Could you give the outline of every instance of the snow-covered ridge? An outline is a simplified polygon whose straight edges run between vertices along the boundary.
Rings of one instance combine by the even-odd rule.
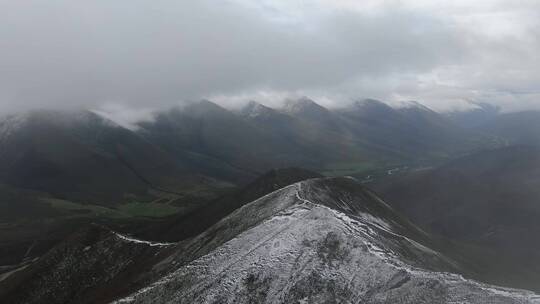
[[[297,114],[311,107],[316,108],[322,108],[322,106],[321,106],[312,100],[306,97],[302,97],[304,98],[286,100],[286,101],[281,109],[281,111],[287,114]]]
[[[122,303],[284,303],[320,303],[331,301],[357,303],[524,303],[540,303],[540,298],[532,292],[501,288],[465,279],[461,275],[425,270],[408,264],[402,260],[399,253],[391,250],[397,240],[400,245],[432,255],[438,254],[395,231],[393,222],[368,214],[359,214],[355,217],[329,207],[336,206],[336,202],[321,203],[313,201],[311,188],[319,179],[314,179],[292,185],[254,201],[223,220],[235,222],[244,218],[265,217],[256,225],[247,227],[237,235],[206,254],[182,266],[154,283],[117,302]],[[393,234],[393,239],[386,239],[385,234]],[[313,198],[322,199],[318,192]],[[269,208],[273,215],[266,217]],[[230,223],[224,222],[222,227],[228,227]],[[342,202],[349,207],[350,203]]]

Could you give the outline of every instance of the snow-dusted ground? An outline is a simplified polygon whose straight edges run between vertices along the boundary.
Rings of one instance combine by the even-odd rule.
[[[400,234],[395,222],[364,212],[342,212],[328,206],[340,205],[341,210],[354,209],[352,202],[342,200],[324,204],[313,199],[332,199],[332,192],[326,198],[320,185],[314,186],[312,181],[306,181],[281,189],[241,208],[197,238],[186,248],[178,248],[183,252],[202,252],[201,256],[185,264],[153,284],[117,302],[120,303],[540,303],[540,297],[530,292],[500,288],[472,281],[455,274],[431,271],[411,266],[396,248],[397,244],[410,250],[437,257],[438,253]],[[353,201],[359,197],[349,197]],[[319,193],[311,196],[312,191]]]
[[[22,115],[12,115],[8,116],[0,117],[0,144],[6,140],[27,122],[28,118],[28,115],[20,114]]]

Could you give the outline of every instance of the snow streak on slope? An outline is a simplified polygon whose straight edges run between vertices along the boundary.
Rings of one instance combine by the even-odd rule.
[[[370,214],[341,212],[318,201],[323,190],[311,180],[295,184],[245,206],[216,225],[221,228],[235,230],[235,223],[242,219],[251,220],[251,226],[244,226],[244,230],[206,254],[184,265],[152,285],[120,301],[136,303],[368,303],[540,303],[540,299],[533,294],[525,291],[503,289],[467,280],[458,275],[441,272],[428,271],[404,262],[401,252],[396,250],[396,239],[403,247],[429,255],[437,255],[434,251],[394,231],[396,223]],[[351,202],[335,201],[328,205],[342,204],[346,207],[352,207]],[[393,235],[390,241],[385,235]],[[206,235],[200,240],[209,240]]]
[[[125,241],[133,243],[141,244],[145,244],[151,247],[156,247],[154,246],[161,247],[173,246],[177,244],[176,243],[156,242],[152,242],[138,239],[126,236],[115,232],[115,236]]]

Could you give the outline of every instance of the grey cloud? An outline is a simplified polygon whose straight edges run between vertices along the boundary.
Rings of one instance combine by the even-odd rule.
[[[97,0],[89,2],[28,0],[24,1],[0,1],[0,86],[0,112],[37,107],[67,107],[110,108],[110,104],[128,106],[138,113],[146,109],[172,105],[183,101],[208,97],[232,101],[254,96],[281,97],[290,94],[319,96],[324,103],[335,104],[353,97],[374,97],[384,99],[416,99],[442,109],[470,99],[492,100],[503,105],[532,106],[537,95],[514,94],[516,90],[537,91],[540,77],[537,53],[540,47],[530,14],[532,4],[526,2],[516,16],[526,15],[515,37],[505,33],[498,36],[478,33],[476,28],[467,29],[459,18],[448,18],[431,9],[418,9],[405,4],[383,5],[378,10],[348,9],[319,0],[319,11],[307,9],[301,17],[286,15],[287,2],[267,1],[263,7],[240,1]]]

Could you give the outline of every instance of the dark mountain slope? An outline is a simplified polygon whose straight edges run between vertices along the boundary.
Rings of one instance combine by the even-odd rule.
[[[172,217],[161,223],[146,228],[138,234],[142,236],[140,237],[164,241],[178,241],[193,237],[199,234],[235,210],[256,199],[281,188],[300,181],[321,176],[319,174],[298,168],[288,168],[271,170],[246,186],[238,190],[217,199],[188,213]]]
[[[289,100],[284,108],[280,110],[275,110],[253,102],[249,103],[243,110],[242,114],[245,119],[259,128],[270,131],[286,141],[289,146],[294,147],[303,157],[302,162],[295,165],[309,167],[316,170],[323,169],[325,164],[336,162],[342,159],[353,161],[366,160],[367,152],[361,149],[359,142],[352,138],[346,129],[342,127],[339,118],[330,111],[308,99],[304,98],[299,100]]]
[[[377,187],[382,196],[394,206],[422,226],[452,239],[469,243],[496,251],[499,257],[488,266],[495,272],[499,272],[501,282],[532,288],[540,287],[540,265],[536,262],[540,257],[540,246],[536,238],[540,231],[540,225],[538,221],[540,217],[540,150],[531,147],[521,146],[504,148],[492,151],[486,151],[456,160],[434,169],[415,172]]]
[[[325,129],[330,132],[343,131],[341,124],[336,116],[329,110],[323,107],[307,97],[305,97],[298,99],[291,99],[286,102],[282,110],[291,116],[296,117],[308,122],[312,125],[316,125],[320,128]]]
[[[490,221],[501,223],[511,220],[518,224],[530,216],[534,218],[539,215],[540,207],[537,203],[540,193],[540,150],[531,147],[521,146],[487,151],[452,161],[438,168],[419,172],[379,188],[385,197],[401,210],[410,215],[414,220],[443,232],[446,225],[451,223],[440,222],[441,220],[454,215],[478,217],[467,222],[472,226],[467,226],[464,222],[456,223],[462,228],[458,230],[458,226],[448,229],[460,235],[464,233],[477,233],[489,230]]]
[[[276,134],[250,123],[238,115],[208,101],[203,101],[158,114],[154,122],[140,124],[141,128],[139,133],[150,141],[161,147],[177,158],[190,164],[193,169],[200,170],[206,174],[237,182],[245,182],[273,167],[281,167],[303,162],[298,151],[290,142]]]
[[[523,112],[507,113],[499,115],[477,126],[477,130],[497,136],[505,140],[507,144],[535,145],[540,147],[540,111],[525,111]]]
[[[100,204],[109,203],[121,203],[128,195],[143,196],[150,190],[178,189],[183,185],[199,184],[204,181],[176,163],[166,154],[158,148],[126,129],[91,112],[66,112],[37,111],[4,120],[0,129],[7,130],[0,140],[0,180],[13,186],[51,193],[57,197]]]
[[[112,295],[116,294],[122,290],[132,288],[136,278],[143,276],[159,259],[159,255],[167,251],[173,245],[162,243],[151,243],[137,240],[121,235],[99,226],[93,225],[71,235],[63,242],[52,249],[37,261],[26,267],[22,267],[7,275],[0,276],[0,297],[3,303],[103,303],[108,301]]]
[[[256,102],[252,101],[241,110],[240,115],[246,120],[258,126],[274,133],[287,140],[291,144],[297,144],[300,140],[298,139],[299,133],[303,128],[301,122],[287,114],[265,106]]]
[[[368,147],[376,151],[381,151],[386,155],[399,159],[415,159],[443,157],[473,149],[475,136],[468,133],[442,115],[435,112],[425,107],[413,104],[402,108],[393,108],[377,100],[369,99],[358,101],[347,108],[339,110],[340,115],[357,138],[362,139]]]
[[[0,184],[0,211],[0,223],[9,221],[15,218],[19,220],[28,220],[46,217],[51,217],[58,214],[57,210],[56,210],[44,203],[38,198],[46,196],[46,194],[33,191],[16,188],[5,184]]]
[[[471,103],[475,107],[472,109],[461,111],[456,111],[448,113],[446,116],[457,124],[464,127],[468,128],[472,128],[477,127],[495,118],[499,115],[501,109],[497,106],[492,105],[487,103]]]

